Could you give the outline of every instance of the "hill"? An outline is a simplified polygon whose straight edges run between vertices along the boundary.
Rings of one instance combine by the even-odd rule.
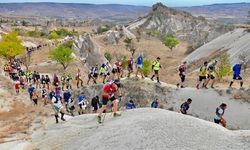
[[[183,115],[165,110],[144,108],[145,109],[137,109],[123,112],[121,117],[115,119],[110,117],[110,114],[106,114],[106,120],[103,126],[97,125],[95,119],[96,115],[85,115],[72,118],[68,118],[66,123],[55,125],[55,124],[46,126],[44,130],[39,131],[32,136],[32,141],[26,143],[13,145],[14,149],[16,146],[20,149],[69,149],[74,150],[81,149],[90,150],[94,149],[96,150],[107,149],[114,150],[121,149],[125,150],[136,149],[202,149],[225,149],[230,150],[245,149],[249,149],[250,144],[248,142],[250,133],[247,131],[242,132],[238,131],[236,132],[230,131],[213,123],[212,123],[188,116]]]
[[[186,11],[196,16],[202,16],[212,18],[247,18],[248,14],[248,12],[250,9],[250,3],[234,3],[230,4],[216,4],[200,6],[187,7],[183,7],[179,8],[178,9]]]
[[[172,33],[176,36],[183,41],[187,41],[190,43],[195,45],[195,47],[198,47],[222,34],[227,32],[233,29],[229,26],[225,26],[214,21],[208,20],[203,17],[196,17],[187,12],[182,11],[167,7],[161,3],[156,3],[158,4],[153,5],[152,10],[149,14],[141,18],[130,24],[129,29],[134,30],[139,28],[145,32],[159,32],[165,35]]]
[[[121,5],[110,4],[104,5],[85,4],[63,3],[0,3],[0,12],[2,15],[15,16],[25,17],[29,16],[46,17],[50,18],[69,19],[71,18],[76,19],[84,19],[88,20],[93,19],[100,18],[103,20],[111,21],[116,22],[122,22],[132,20],[143,15],[149,11],[148,7],[141,6]]]
[[[226,51],[230,56],[230,60],[231,64],[239,63],[239,56],[243,54],[245,54],[246,59],[249,60],[250,58],[250,53],[249,55],[250,49],[250,45],[249,41],[250,37],[250,34],[247,29],[241,28],[240,28],[222,35],[208,43],[199,48],[186,57],[185,60],[190,61],[188,62],[193,62],[203,58],[207,58],[213,54],[217,53],[219,55],[215,55],[215,58],[219,56],[222,53]]]

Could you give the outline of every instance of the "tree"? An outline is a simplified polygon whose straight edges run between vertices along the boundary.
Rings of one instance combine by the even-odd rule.
[[[50,38],[56,40],[58,40],[60,37],[57,33],[56,31],[52,31],[50,34]]]
[[[15,58],[15,57],[24,53],[24,48],[21,43],[21,39],[20,41],[17,37],[18,33],[16,32],[11,32],[8,34],[4,35],[1,42],[0,43],[0,56],[5,57],[3,58],[10,59]]]
[[[224,54],[220,56],[219,60],[220,64],[218,66],[218,71],[217,69],[218,74],[218,78],[220,79],[225,76],[228,76],[232,74],[232,70],[230,64],[229,58],[229,54],[225,53]]]
[[[168,34],[165,38],[164,37],[163,44],[169,48],[170,48],[171,52],[179,43],[178,39],[176,37],[175,38],[173,34]]]
[[[65,45],[63,45],[59,46],[57,49],[51,50],[49,52],[49,59],[56,61],[62,65],[64,70],[66,70],[66,69],[72,60],[73,60],[72,53],[73,52],[72,49],[69,48],[64,46]]]

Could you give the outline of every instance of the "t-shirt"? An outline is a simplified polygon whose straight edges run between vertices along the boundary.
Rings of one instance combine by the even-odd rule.
[[[233,68],[234,74],[235,76],[239,76],[241,73],[241,65],[240,64],[236,64],[236,66],[235,64]]]
[[[202,66],[200,69],[199,77],[200,76],[205,77],[206,75],[207,67],[206,66]]]
[[[142,57],[138,57],[137,59],[137,63],[138,65],[142,65],[143,61]]]
[[[67,102],[70,98],[71,96],[71,93],[68,91],[67,91],[63,93],[64,98]]]
[[[181,110],[182,108],[185,112],[186,111],[189,109],[189,105],[188,102],[184,102],[181,106]]]
[[[109,94],[114,94],[117,90],[117,88],[115,84],[113,83],[110,85],[109,83],[105,85],[103,91]],[[101,95],[104,97],[107,97],[107,95],[105,94]]]
[[[85,96],[81,95],[78,97],[78,104],[83,104],[85,99]]]
[[[224,110],[220,107],[219,106],[216,110],[216,115],[214,119],[219,120],[221,120],[223,113],[224,115]]]

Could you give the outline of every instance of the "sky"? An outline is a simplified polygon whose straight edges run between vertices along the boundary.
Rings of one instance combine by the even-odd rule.
[[[174,7],[181,6],[192,6],[205,5],[219,3],[235,3],[246,2],[250,2],[250,0],[161,0],[163,1],[159,0],[0,0],[0,3],[17,2],[54,2],[73,3],[84,3],[103,4],[125,4],[134,5],[151,6],[157,2],[161,2],[167,5],[168,6]]]

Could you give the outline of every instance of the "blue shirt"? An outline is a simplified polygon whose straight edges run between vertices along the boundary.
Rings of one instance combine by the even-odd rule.
[[[157,101],[153,101],[151,105],[152,108],[158,108],[158,102]]]
[[[126,103],[125,108],[128,109],[132,109],[136,108],[134,103]]]
[[[35,89],[35,87],[29,87],[28,89],[28,93],[31,94]]]
[[[236,66],[235,64],[233,68],[234,74],[235,76],[239,76],[241,73],[241,65],[240,64],[236,64]]]
[[[64,100],[68,101],[70,99],[71,95],[72,94],[68,91],[63,93],[64,99]]]
[[[85,96],[81,95],[78,97],[78,101],[81,102],[85,99]]]
[[[142,57],[141,56],[137,58],[137,63],[138,65],[142,65],[143,61]]]

